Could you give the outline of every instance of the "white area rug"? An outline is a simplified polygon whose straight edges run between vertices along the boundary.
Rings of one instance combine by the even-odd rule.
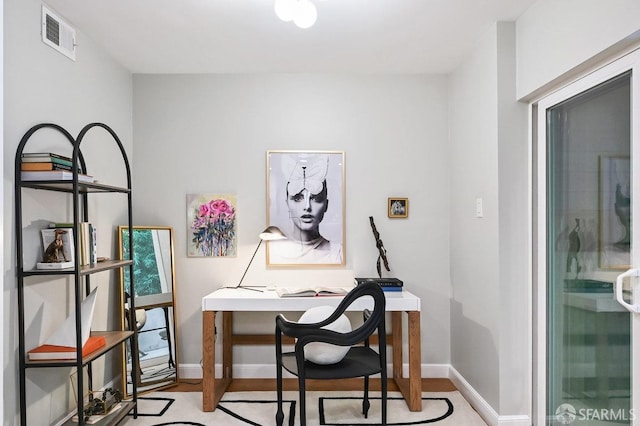
[[[156,392],[138,397],[138,419],[129,418],[122,424],[129,426],[148,426],[189,425],[193,426],[226,425],[251,425],[260,426],[275,425],[275,414],[277,409],[276,394],[272,392],[227,392],[214,412],[202,412],[202,396],[200,392]],[[423,412],[410,412],[399,392],[389,392],[388,397],[388,425],[413,425],[434,424],[438,426],[486,426],[486,424],[461,395],[457,392],[423,392]],[[361,414],[362,392],[307,392],[307,426],[373,425],[380,424],[380,404],[379,393],[372,392],[370,396],[371,406],[367,420]],[[284,426],[292,426],[299,425],[299,409],[296,391],[283,392],[285,403],[283,407],[285,414]]]

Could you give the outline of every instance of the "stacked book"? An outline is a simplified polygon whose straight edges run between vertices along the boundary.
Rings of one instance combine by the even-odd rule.
[[[33,153],[23,153],[21,156],[21,177],[23,181],[46,180],[73,180],[73,166],[72,159],[58,154],[47,152],[35,152]],[[83,174],[78,174],[78,181],[83,182],[94,182],[93,177]]]
[[[355,284],[357,286],[364,283],[369,282],[374,282],[380,285],[385,294],[390,295],[396,294],[401,294],[403,287],[403,281],[397,278],[354,278]]]
[[[88,222],[80,222],[78,225],[79,232],[80,256],[80,266],[93,265],[97,264],[97,234],[95,226]]]

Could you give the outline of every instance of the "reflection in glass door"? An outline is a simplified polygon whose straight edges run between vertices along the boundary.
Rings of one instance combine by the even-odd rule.
[[[631,367],[631,315],[613,298],[613,288],[617,275],[630,267],[631,259],[631,71],[616,76],[543,109],[539,116],[544,120],[546,137],[546,269],[545,273],[546,319],[546,424],[605,425],[633,424]]]

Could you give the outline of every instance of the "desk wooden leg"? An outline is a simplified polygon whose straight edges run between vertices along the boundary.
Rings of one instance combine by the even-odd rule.
[[[402,323],[402,312],[393,311],[391,315],[392,319],[392,352],[393,374],[394,381],[395,380],[401,379],[403,375],[403,344],[402,340],[403,336]]]
[[[402,323],[402,312],[396,312],[392,312],[393,372],[393,378],[403,396],[410,411],[422,411],[421,363],[420,319],[420,313],[417,311],[411,311],[407,312],[408,318],[409,379],[403,377],[403,363],[402,338],[403,334]]]
[[[215,397],[215,322],[216,312],[212,311],[202,311],[203,320],[202,329],[203,334],[202,341],[203,352],[202,356],[203,376],[203,384],[202,388],[203,402],[203,411],[207,412],[214,411],[216,406]]]
[[[223,356],[222,360],[223,364],[223,371],[222,376],[225,381],[230,381],[233,376],[232,372],[233,358],[233,345],[232,341],[233,325],[233,313],[230,311],[223,311]]]
[[[223,332],[222,337],[223,351],[223,373],[221,379],[215,379],[215,354],[216,332],[215,326],[216,312],[212,311],[203,311],[203,356],[202,360],[203,372],[202,394],[203,396],[203,412],[215,411],[216,407],[229,385],[232,379],[231,375],[232,369],[232,342],[231,338],[232,324],[231,312],[223,312]]]
[[[409,354],[409,398],[408,403],[410,411],[422,411],[422,406],[421,368],[421,344],[420,321],[420,311],[411,311],[406,314],[408,314],[408,332]]]

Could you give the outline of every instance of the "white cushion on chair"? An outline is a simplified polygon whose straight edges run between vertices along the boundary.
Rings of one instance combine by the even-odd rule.
[[[146,310],[144,309],[136,309],[135,313],[136,329],[139,330],[143,328],[146,322],[147,318]],[[127,329],[132,330],[129,326],[129,312],[127,308],[125,318]]]
[[[139,330],[143,328],[146,323],[147,317],[146,310],[144,309],[136,309],[135,313],[136,321],[136,326],[137,330]]]
[[[315,363],[324,365],[337,363],[342,360],[351,347],[338,346],[326,343],[316,342],[305,345],[305,359]],[[301,323],[317,323],[327,318],[334,312],[335,308],[330,306],[318,306],[310,309],[303,313],[298,322]],[[346,333],[352,331],[352,326],[347,316],[343,314],[335,321],[322,328],[341,333]]]

